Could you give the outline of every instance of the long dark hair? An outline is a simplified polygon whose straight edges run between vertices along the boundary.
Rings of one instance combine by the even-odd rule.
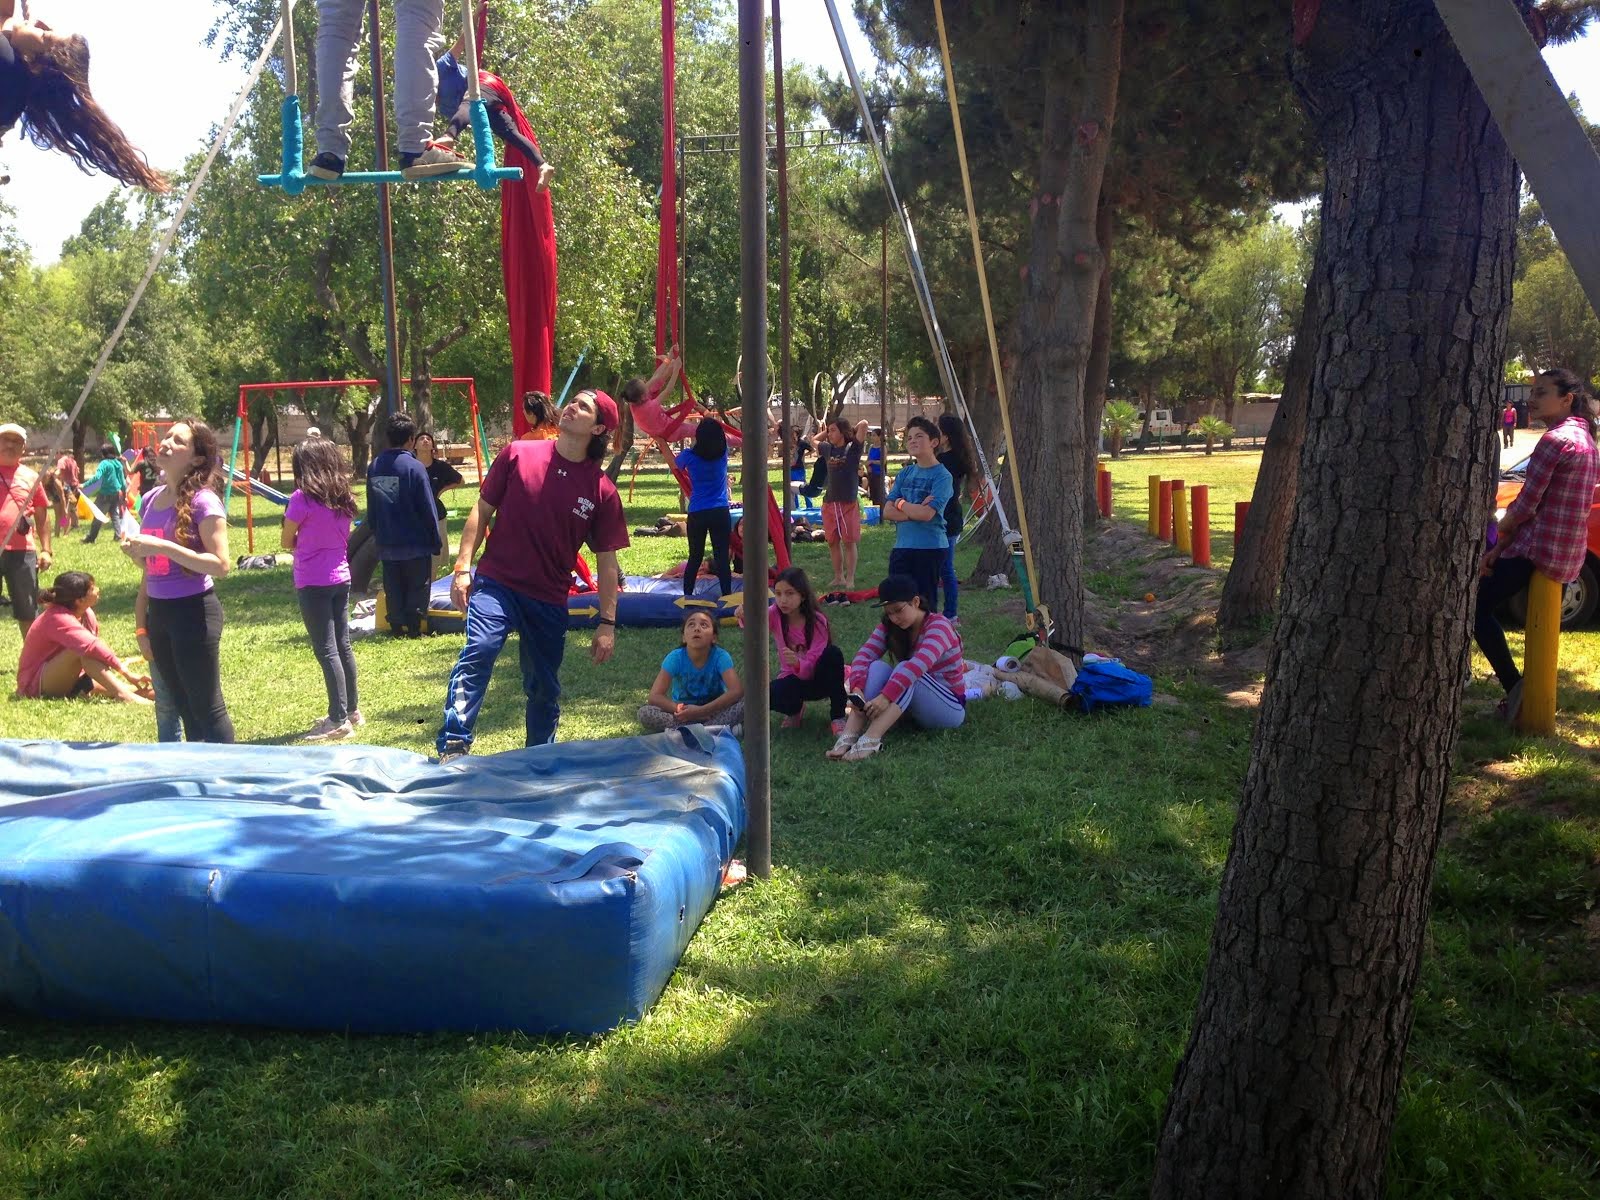
[[[806,643],[809,645],[814,635],[815,624],[818,617],[817,606],[814,590],[805,571],[798,566],[792,566],[779,572],[773,581],[774,588],[777,583],[785,583],[794,589],[800,596],[799,611],[804,619]]]
[[[847,444],[853,441],[858,441],[855,427],[845,418],[841,416],[831,422],[832,426],[841,432]]]
[[[900,627],[885,616],[881,623],[888,651],[898,663],[903,663],[910,658],[914,650],[914,643],[912,631]],[[927,613],[926,600],[920,594],[905,603],[915,603]]]
[[[976,469],[965,425],[958,417],[950,413],[942,413],[937,420],[938,429],[949,444],[949,453],[955,455],[961,478],[974,476]]]
[[[1536,377],[1554,383],[1561,395],[1573,395],[1572,413],[1585,421],[1592,441],[1599,436],[1595,399],[1588,394],[1585,381],[1570,369],[1558,367],[1539,372]]]
[[[316,438],[305,441],[297,450],[295,461],[298,487],[305,495],[333,511],[353,518],[358,512],[352,490],[350,472],[339,449],[330,439]]]
[[[69,571],[58,574],[51,588],[41,590],[38,594],[39,602],[46,605],[59,605],[70,608],[86,596],[95,583],[93,576],[87,572]]]
[[[89,43],[79,34],[48,43],[43,54],[22,61],[29,77],[21,124],[26,137],[37,146],[66,153],[85,174],[98,171],[127,184],[163,194],[171,189],[165,176],[152,169],[143,153],[137,150],[92,95],[88,82]]]
[[[191,434],[191,450],[195,457],[190,466],[176,482],[169,481],[176,494],[176,515],[174,540],[180,544],[186,543],[194,536],[193,499],[200,490],[214,487],[220,472],[220,455],[217,435],[208,425],[197,417],[189,417],[174,423],[187,426]]]
[[[709,416],[701,419],[697,425],[692,449],[696,456],[708,461],[715,461],[725,458],[728,452],[728,446],[725,429],[717,419]]]

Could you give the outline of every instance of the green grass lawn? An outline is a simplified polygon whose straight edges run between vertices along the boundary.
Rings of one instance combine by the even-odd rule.
[[[603,1037],[556,1042],[502,1034],[378,1038],[136,1024],[73,1025],[0,1013],[0,1196],[478,1197],[507,1196],[1144,1196],[1163,1103],[1198,988],[1253,717],[1182,668],[1156,682],[1173,703],[1089,721],[995,700],[977,705],[959,732],[895,738],[886,754],[854,767],[824,763],[825,721],[773,737],[774,879],[731,891],[707,918],[657,1007],[639,1024]],[[1588,1197],[1600,1186],[1600,1023],[1594,903],[1600,892],[1600,798],[1593,785],[1600,734],[1600,630],[1565,640],[1561,740],[1520,739],[1475,716],[1468,721],[1390,1170],[1394,1196]],[[287,567],[225,578],[224,685],[241,739],[286,741],[323,711],[322,681],[301,629]],[[458,637],[357,643],[369,741],[423,751],[431,748]],[[614,662],[594,668],[584,632],[569,636],[562,739],[632,733],[634,713],[673,632],[621,630]],[[151,713],[102,703],[0,702],[0,734],[146,740]],[[60,567],[91,569],[102,582],[104,631],[117,649],[132,647],[133,569],[105,538],[93,548],[68,540]],[[963,628],[972,655],[996,654],[1016,626],[999,605],[1016,594],[966,591]],[[510,748],[522,738],[516,663],[505,661],[484,712],[482,751]],[[678,502],[665,475],[641,475],[629,525],[647,525]],[[682,556],[682,541],[639,538],[623,558],[627,571],[653,571]],[[1184,475],[1247,492],[1245,457],[1217,454]],[[838,641],[852,651],[869,629],[871,609],[831,611]],[[868,529],[860,578],[877,581],[892,533]],[[797,546],[798,561],[826,583],[826,547]],[[1467,710],[1483,712],[1493,701],[1481,662]],[[1117,466],[1119,511],[1143,512]],[[257,551],[275,545],[277,509],[258,527]],[[0,655],[15,655],[14,626],[0,628]]]

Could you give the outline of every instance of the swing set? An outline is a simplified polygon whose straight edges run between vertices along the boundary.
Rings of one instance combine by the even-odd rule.
[[[298,394],[303,402],[305,393],[310,390],[355,388],[378,389],[383,384],[374,378],[345,380],[293,381],[250,383],[240,384],[231,452],[226,472],[224,505],[230,501],[236,482],[246,500],[247,550],[254,554],[253,500],[258,496],[280,506],[287,505],[288,493],[253,477],[248,468],[251,454],[249,408],[252,396],[257,393],[274,394],[291,391]],[[468,399],[474,459],[480,482],[484,474],[484,438],[474,377],[436,377],[426,381],[431,385],[464,387]],[[279,456],[275,479],[282,484],[281,443],[274,440]],[[135,432],[146,425],[172,424],[164,423],[136,423]],[[401,382],[410,385],[418,381],[408,379]],[[245,467],[240,468],[241,456]]]

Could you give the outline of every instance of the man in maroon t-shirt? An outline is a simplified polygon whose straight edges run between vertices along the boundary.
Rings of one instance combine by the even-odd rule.
[[[555,441],[514,441],[499,453],[481,485],[480,498],[464,525],[451,592],[452,602],[466,613],[466,643],[450,677],[443,726],[436,741],[441,763],[469,753],[475,724],[497,658],[511,632],[517,632],[526,697],[526,745],[553,743],[559,718],[559,669],[564,651],[571,569],[583,544],[595,552],[600,617],[593,644],[592,660],[601,664],[612,656],[620,572],[616,552],[629,544],[621,497],[599,464],[619,414],[615,402],[604,392],[582,391],[562,409]],[[494,530],[474,577],[470,564],[492,518]]]

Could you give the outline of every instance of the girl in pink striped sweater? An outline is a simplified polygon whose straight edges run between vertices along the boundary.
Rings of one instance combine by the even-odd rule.
[[[884,618],[854,658],[848,674],[850,712],[844,729],[827,753],[827,758],[860,762],[881,750],[883,737],[904,715],[925,729],[957,728],[965,719],[962,642],[953,624],[939,613],[928,611],[915,578],[894,574],[879,585],[878,595]]]
[[[97,693],[127,703],[150,703],[137,689],[150,687],[150,677],[131,674],[110,647],[98,637],[98,623],[93,608],[101,594],[92,576],[84,572],[65,572],[57,576],[54,586],[39,593],[41,611],[26,635],[19,662],[16,695],[28,698],[66,698]]]

